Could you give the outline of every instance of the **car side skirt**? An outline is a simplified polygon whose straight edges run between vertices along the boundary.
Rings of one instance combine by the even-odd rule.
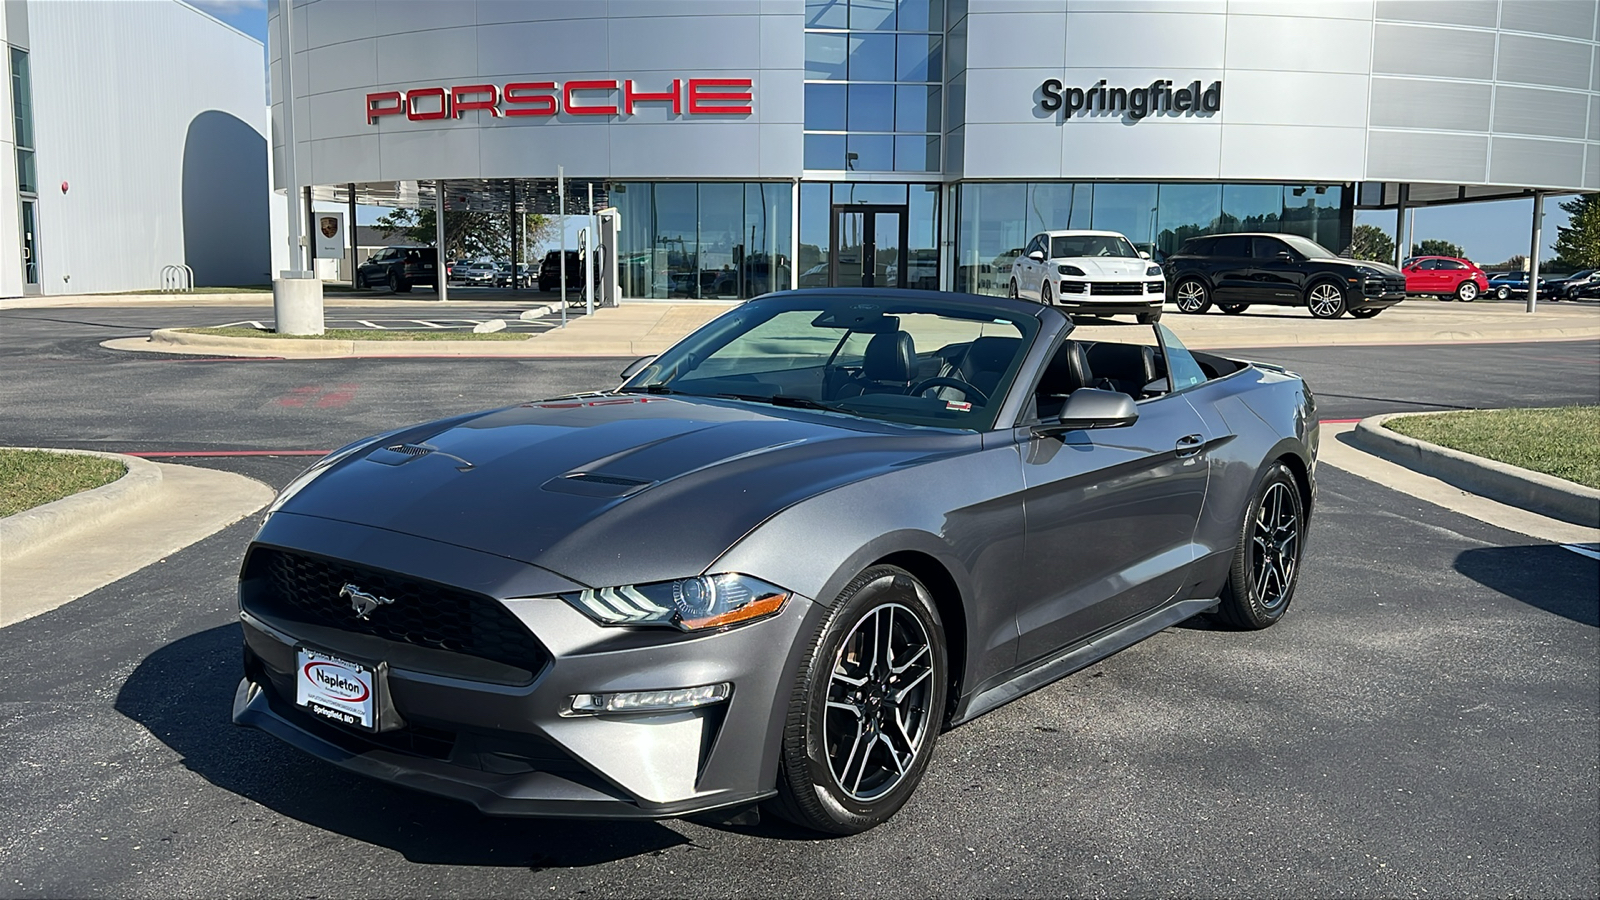
[[[999,684],[984,689],[962,702],[952,717],[951,725],[959,725],[1114,654],[1172,625],[1216,608],[1220,601],[1216,598],[1182,600],[1160,607],[1144,616],[1036,661]]]

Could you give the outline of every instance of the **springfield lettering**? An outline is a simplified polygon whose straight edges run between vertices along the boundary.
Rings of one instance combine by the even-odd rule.
[[[1104,78],[1090,88],[1066,88],[1059,79],[1048,79],[1041,84],[1039,106],[1044,111],[1064,110],[1064,118],[1070,119],[1074,114],[1087,115],[1094,113],[1122,113],[1128,118],[1136,121],[1160,113],[1172,114],[1209,115],[1221,111],[1222,87],[1220,79],[1202,89],[1202,81],[1196,80],[1186,87],[1175,89],[1171,80],[1157,80],[1147,87],[1127,88],[1118,87],[1108,88]]]

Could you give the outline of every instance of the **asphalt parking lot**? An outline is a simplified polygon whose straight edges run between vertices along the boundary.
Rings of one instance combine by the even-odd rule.
[[[84,598],[0,632],[0,893],[8,896],[427,895],[450,896],[733,896],[737,895],[1596,896],[1600,888],[1600,563],[1467,518],[1325,466],[1295,607],[1281,626],[1248,635],[1190,621],[942,736],[927,778],[909,806],[886,826],[857,837],[822,841],[770,821],[752,827],[693,822],[610,824],[484,819],[467,807],[364,781],[227,722],[240,657],[232,582],[255,516]],[[614,383],[624,360],[377,359],[230,361],[113,353],[97,343],[174,322],[174,310],[53,309],[0,311],[0,443],[159,453],[251,453],[181,459],[284,485],[307,461],[271,451],[324,450],[401,423]],[[1301,371],[1316,391],[1326,420],[1405,410],[1600,403],[1600,343],[1270,348],[1240,353]],[[192,324],[243,320],[241,312],[207,309]]]

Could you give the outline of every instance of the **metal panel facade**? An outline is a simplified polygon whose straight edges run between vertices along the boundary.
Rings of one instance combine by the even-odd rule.
[[[268,281],[267,157],[260,43],[181,3],[33,2],[28,4],[39,193],[41,289],[51,294],[159,288],[161,266],[188,262],[202,284],[256,284]]]
[[[1580,188],[1596,146],[1589,108],[1600,90],[1596,0],[1322,0],[1290,3],[1213,0],[969,0],[946,3],[942,180],[1116,179],[1327,182],[1372,180],[1533,186],[1509,175],[1532,172],[1532,159],[1560,164],[1539,177],[1551,187]],[[573,176],[624,179],[801,179],[805,67],[805,8],[801,0],[674,0],[587,2],[302,0],[295,39],[302,179],[311,183],[548,176],[561,164]],[[634,115],[511,117],[475,110],[432,122],[364,115],[367,93],[458,85],[629,79],[651,92],[693,75],[750,79],[754,101],[749,116],[676,116],[665,103],[641,105]],[[1118,110],[1065,116],[1042,109],[1040,87],[1049,78],[1071,87],[1137,88],[1158,81],[1223,83],[1220,110],[1131,118]],[[870,179],[849,171],[829,178]],[[1504,145],[1511,159],[1492,159]]]

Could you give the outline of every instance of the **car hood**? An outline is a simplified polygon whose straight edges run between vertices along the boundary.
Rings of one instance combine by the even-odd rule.
[[[1155,265],[1151,261],[1121,257],[1081,257],[1077,258],[1054,258],[1049,261],[1049,265],[1071,265],[1082,269],[1087,276],[1116,277],[1134,277],[1143,278],[1148,267]]]
[[[728,402],[632,395],[600,395],[533,403],[417,427],[377,442],[340,461],[283,503],[283,512],[365,525],[483,551],[539,566],[592,587],[676,578],[697,574],[767,517],[809,496],[889,470],[978,448],[977,434],[908,427],[835,415]]]

